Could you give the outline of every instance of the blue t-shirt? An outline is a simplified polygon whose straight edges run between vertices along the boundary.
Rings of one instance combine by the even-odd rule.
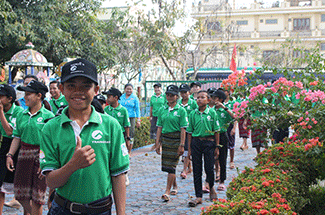
[[[19,99],[18,100],[20,105],[24,110],[28,109],[28,105],[27,107],[26,104],[24,97],[23,97]]]
[[[140,104],[139,100],[136,95],[132,94],[126,99],[126,94],[123,94],[120,98],[119,103],[128,110],[129,117],[140,117]]]

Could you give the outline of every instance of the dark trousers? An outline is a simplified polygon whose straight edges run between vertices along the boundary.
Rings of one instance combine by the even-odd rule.
[[[273,136],[272,134],[274,141],[275,139],[275,143],[283,142],[284,138],[288,137],[289,135],[289,129],[288,127],[286,128],[278,128],[274,131]]]
[[[219,157],[220,173],[220,182],[224,182],[226,179],[226,166],[227,162],[228,144],[228,139],[226,133],[227,132],[224,132],[219,134],[220,136],[219,135],[220,145],[223,146],[219,148]]]
[[[202,187],[202,164],[203,166],[202,155],[204,159],[204,166],[205,172],[207,176],[207,182],[209,183],[210,189],[214,186],[214,165],[215,161],[214,156],[214,152],[216,147],[214,141],[201,140],[193,138],[192,140],[191,147],[191,151],[193,170],[195,193],[195,194],[197,198],[202,198],[203,194]]]

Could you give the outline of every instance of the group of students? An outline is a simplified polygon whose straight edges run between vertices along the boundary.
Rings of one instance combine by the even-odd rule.
[[[194,180],[194,184],[196,199],[191,200],[188,204],[193,207],[202,203],[203,190],[202,187],[202,157],[204,160],[204,167],[206,175],[206,180],[209,190],[211,200],[216,199],[217,194],[214,188],[215,177],[214,174],[214,166],[219,167],[220,174],[219,180],[218,190],[225,190],[227,154],[229,145],[229,139],[227,132],[229,125],[233,120],[234,116],[230,108],[224,103],[227,99],[226,92],[222,89],[215,89],[207,91],[201,90],[201,84],[198,82],[193,82],[189,87],[186,83],[179,86],[173,85],[168,86],[163,96],[161,90],[161,85],[158,83],[154,85],[155,91],[150,103],[151,107],[150,115],[151,123],[151,137],[155,137],[156,142],[154,147],[157,153],[162,155],[162,171],[167,172],[167,185],[164,193],[161,197],[163,201],[170,201],[170,195],[177,195],[176,168],[180,156],[184,154],[184,168],[181,174],[181,178],[186,178],[187,173],[192,172],[190,161],[192,161]],[[189,94],[192,90],[192,95]],[[179,97],[180,92],[181,100]]]
[[[49,89],[34,76],[29,75],[24,78],[24,84],[16,89],[25,92],[25,96],[17,102],[22,106],[16,105],[16,93],[14,88],[6,84],[0,85],[0,130],[2,137],[0,152],[0,215],[2,211],[6,193],[14,193],[15,198],[23,206],[24,214],[42,214],[42,207],[45,203],[46,188],[50,187],[51,199],[49,214],[111,214],[112,194],[116,205],[117,214],[125,214],[126,189],[125,176],[129,169],[130,136],[129,132],[130,123],[126,109],[120,105],[118,101],[122,95],[117,89],[112,88],[106,92],[108,107],[98,106],[103,98],[98,94],[99,90],[96,65],[84,59],[77,59],[67,63],[63,66],[61,80],[52,82],[49,86],[52,98],[49,102],[44,98]],[[100,113],[102,109],[109,114]],[[23,105],[27,105],[24,111]],[[124,121],[119,121],[123,117]]]

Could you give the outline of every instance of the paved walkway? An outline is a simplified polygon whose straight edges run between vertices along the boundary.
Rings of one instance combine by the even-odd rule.
[[[166,214],[170,215],[191,214],[199,214],[201,211],[201,207],[210,206],[212,203],[209,199],[209,195],[205,194],[203,198],[204,202],[195,208],[188,207],[188,202],[191,197],[195,197],[193,181],[193,174],[188,175],[187,179],[182,180],[179,176],[182,169],[182,163],[181,161],[177,167],[177,174],[178,192],[177,196],[172,196],[170,201],[167,203],[162,202],[160,198],[166,188],[167,173],[161,171],[160,156],[154,152],[150,152],[151,145],[138,150],[134,150],[130,162],[131,170],[128,174],[130,179],[130,184],[127,188],[126,210],[127,214],[146,214],[159,215]],[[254,161],[252,160],[256,154],[256,150],[251,148],[250,138],[248,141],[250,148],[242,152],[239,147],[243,141],[236,136],[235,163],[240,172],[246,166],[254,166]],[[231,170],[228,163],[226,186],[235,177],[237,176],[237,170],[235,169]],[[4,214],[16,215],[17,214],[22,215],[22,209],[15,209],[4,207]],[[226,191],[218,192],[218,198],[226,198]],[[44,211],[43,214],[47,214],[47,207],[44,207]],[[14,195],[8,195],[7,199],[12,199]],[[205,180],[205,175],[203,177]]]

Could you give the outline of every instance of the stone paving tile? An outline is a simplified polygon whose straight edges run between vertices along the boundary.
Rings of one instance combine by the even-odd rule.
[[[160,199],[165,190],[167,178],[167,173],[161,171],[161,157],[154,152],[150,151],[151,145],[134,151],[130,160],[130,167],[131,169],[129,173],[130,184],[127,188],[126,213],[134,215],[141,214],[159,215],[166,214],[171,215],[190,214],[200,214],[202,207],[210,206],[212,203],[209,199],[209,194],[204,194],[203,199],[204,200],[203,204],[193,208],[188,207],[188,201],[193,197],[195,197],[193,181],[193,175],[191,174],[185,179],[181,179],[179,175],[182,169],[182,162],[179,162],[176,173],[177,174],[178,192],[177,196],[171,196],[171,200],[166,203]],[[226,187],[232,179],[237,176],[237,170],[242,171],[245,166],[253,167],[256,163],[252,160],[256,155],[255,149],[251,149],[250,138],[248,142],[250,149],[241,152],[240,147],[243,139],[239,139],[237,134],[236,140],[235,157],[235,164],[237,168],[233,170],[229,169],[229,159],[228,157],[227,172],[227,179],[225,182]],[[23,213],[22,208],[18,209],[13,209],[8,207],[4,207],[4,215],[22,215]],[[226,198],[226,191],[218,191],[218,198]],[[48,214],[47,206],[44,206],[43,215]],[[7,195],[5,200],[11,200],[14,195]],[[115,209],[113,206],[113,214],[115,214]],[[203,181],[205,178],[205,174],[203,174]]]

